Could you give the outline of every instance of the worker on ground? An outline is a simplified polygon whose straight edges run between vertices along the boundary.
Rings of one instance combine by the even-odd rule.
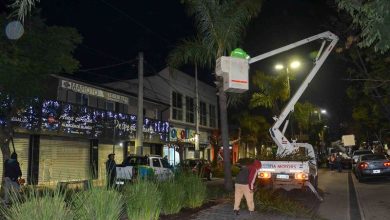
[[[261,167],[261,162],[257,160],[255,160],[253,164],[248,166],[243,166],[238,174],[236,178],[235,185],[235,192],[234,213],[235,215],[239,215],[239,209],[242,198],[244,195],[247,202],[248,209],[251,214],[254,212],[254,203],[253,199],[254,191],[254,186],[257,175],[258,172]]]
[[[115,186],[116,174],[116,169],[115,154],[109,154],[108,156],[108,160],[106,161],[106,165],[107,183],[107,188],[113,188],[111,187]]]
[[[20,184],[19,186],[18,180],[22,175],[20,165],[17,159],[17,155],[14,151],[9,158],[4,163],[4,172],[5,170],[4,177],[4,202],[7,204],[11,203],[10,202],[10,197],[16,196],[20,189]]]

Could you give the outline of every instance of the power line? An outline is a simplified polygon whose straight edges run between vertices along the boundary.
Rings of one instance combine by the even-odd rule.
[[[157,33],[153,31],[153,30],[139,22],[122,10],[103,0],[100,0],[100,1],[121,14],[129,19],[134,23],[143,28],[151,33],[155,35],[162,40],[167,43],[170,43],[170,41],[165,37],[160,34]]]
[[[137,59],[133,59],[133,60],[121,62],[119,63],[113,64],[102,66],[91,68],[85,69],[81,69],[77,71],[81,72],[86,72],[99,70],[106,69],[119,66],[126,64],[129,64],[135,61]]]

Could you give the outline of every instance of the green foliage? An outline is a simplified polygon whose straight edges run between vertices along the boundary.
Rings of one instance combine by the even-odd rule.
[[[361,40],[359,44],[360,47],[368,47],[373,46],[375,50],[383,53],[389,50],[390,46],[390,10],[389,12],[390,5],[390,1],[384,0],[361,1],[343,0],[337,0],[339,8],[347,11],[347,12],[352,18],[355,25],[361,30],[360,34]]]
[[[186,186],[184,187],[185,193],[185,207],[194,208],[200,207],[204,202],[207,196],[206,193],[206,186],[202,179],[196,175],[189,173],[181,173],[183,174],[177,176],[176,179],[177,183],[183,186]]]
[[[119,220],[121,216],[122,212],[123,204],[123,200],[122,195],[118,192],[112,189],[100,188],[93,187],[89,190],[83,191],[73,195],[72,202],[72,207],[75,213],[76,219],[85,220],[89,219],[100,220],[112,219],[113,220]]]
[[[266,119],[262,116],[258,115],[254,115],[247,112],[244,112],[240,114],[240,116],[239,121],[242,134],[241,138],[245,141],[253,144],[256,145],[262,141],[269,139],[268,132],[268,130],[270,126]]]
[[[129,219],[134,220],[142,220],[146,219],[151,220],[158,220],[161,210],[161,203],[162,205],[161,195],[156,184],[154,182],[140,179],[136,184],[128,185],[124,188],[124,193],[126,204],[127,215]]]
[[[72,57],[73,53],[79,43],[80,44],[82,39],[76,29],[63,27],[53,26],[49,27],[38,17],[32,17],[24,24],[25,31],[24,35],[17,41],[10,40],[6,37],[5,32],[1,32],[0,37],[0,87],[2,92],[9,94],[15,99],[20,98],[39,96],[50,83],[41,83],[47,80],[48,74],[67,73],[73,73],[79,66],[79,62]],[[5,15],[0,15],[0,25],[3,29],[8,22]]]
[[[5,219],[10,220],[18,220],[22,219],[37,220],[49,220],[54,219],[63,220],[74,219],[74,216],[72,212],[65,202],[65,196],[59,191],[47,191],[39,192],[36,190],[32,190],[28,193],[24,194],[20,200],[16,198],[16,195],[13,195],[13,205],[9,209],[1,208],[1,212]]]
[[[170,214],[175,214],[179,212],[184,205],[184,203],[186,196],[185,186],[180,184],[176,181],[172,180],[169,181],[161,182],[158,187],[162,197],[162,204],[161,202],[162,213],[167,215]]]
[[[219,57],[224,54],[228,54],[240,44],[245,28],[253,17],[257,16],[260,10],[262,1],[258,0],[244,0],[240,1],[230,0],[223,1],[213,0],[183,0],[184,3],[190,16],[194,18],[198,34],[204,43],[206,43],[208,48],[214,53],[214,57]]]
[[[257,107],[274,108],[274,111],[278,111],[278,101],[284,101],[288,100],[289,96],[288,80],[286,73],[284,74],[279,74],[275,76],[267,75],[261,72],[256,72],[254,76],[252,77],[252,81],[257,90],[252,96],[250,103],[250,107],[253,108]]]
[[[283,196],[279,193],[275,191],[272,191],[260,188],[260,189],[256,191],[254,195],[254,199],[256,207],[256,210],[267,212],[272,212],[281,213],[289,216],[298,217],[316,217],[315,213],[299,203],[285,196]]]
[[[318,107],[315,106],[311,103],[307,102],[301,103],[299,102],[295,105],[293,114],[292,115],[298,125],[299,129],[303,132],[308,132],[310,124],[310,119],[314,111],[317,110],[318,112]]]

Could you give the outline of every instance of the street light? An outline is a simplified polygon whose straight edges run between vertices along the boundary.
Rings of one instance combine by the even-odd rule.
[[[285,69],[286,70],[287,80],[288,93],[288,97],[290,97],[290,79],[289,74],[290,76],[289,66],[292,69],[296,69],[300,67],[301,66],[301,62],[297,60],[295,60],[290,63],[290,64],[285,67],[284,66],[284,65],[279,63],[274,66],[275,69],[280,71],[281,70]]]

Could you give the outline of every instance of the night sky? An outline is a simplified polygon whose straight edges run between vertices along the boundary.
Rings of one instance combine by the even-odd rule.
[[[114,0],[42,0],[40,5],[42,9],[42,15],[49,25],[58,25],[76,27],[84,39],[82,45],[77,49],[75,56],[81,63],[81,71],[76,76],[87,79],[92,79],[97,82],[105,82],[137,77],[137,53],[143,50],[146,62],[145,69],[145,75],[152,75],[164,68],[166,64],[166,56],[179,40],[191,36],[195,33],[191,19],[186,16],[184,7],[180,4],[180,0],[146,0],[140,1]],[[260,14],[250,25],[241,46],[249,53],[252,57],[327,30],[334,31],[327,24],[330,15],[336,13],[332,5],[326,3],[334,1],[314,0],[267,0],[264,4]],[[327,60],[307,90],[302,100],[307,100],[323,108],[327,109],[331,127],[337,127],[339,123],[346,120],[348,106],[345,106],[345,93],[346,81],[343,81],[345,69],[343,64],[332,55]],[[276,74],[272,68],[277,61],[286,61],[292,57],[298,57],[304,64],[301,70],[296,72],[296,80],[292,82],[292,90],[297,89],[311,64],[309,53],[319,48],[320,43],[299,48],[280,55],[273,57],[251,66],[251,73],[258,70],[272,74]],[[208,71],[203,71],[201,77],[204,81],[212,82],[212,78]]]

